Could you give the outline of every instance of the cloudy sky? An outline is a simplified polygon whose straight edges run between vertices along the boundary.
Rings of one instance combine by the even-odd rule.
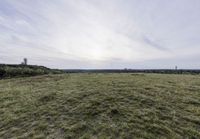
[[[180,68],[200,68],[200,0],[0,0],[0,63],[20,63],[24,57],[28,58],[28,63],[33,64],[42,65],[53,68],[174,68],[176,64]]]

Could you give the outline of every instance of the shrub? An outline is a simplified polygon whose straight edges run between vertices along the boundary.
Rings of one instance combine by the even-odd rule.
[[[59,70],[55,70],[51,69],[41,66],[37,66],[29,65],[31,66],[23,65],[0,65],[0,78],[11,77],[19,77],[32,76],[48,74],[56,74],[63,73],[63,72]]]

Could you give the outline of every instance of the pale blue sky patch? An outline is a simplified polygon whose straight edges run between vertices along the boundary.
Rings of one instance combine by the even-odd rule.
[[[199,58],[200,52],[200,0],[169,0],[165,1],[157,0],[70,0],[4,0],[0,2],[0,63],[20,63],[23,58],[27,57],[30,64],[35,64],[42,65],[53,68],[173,68],[176,64],[182,68],[200,68]]]

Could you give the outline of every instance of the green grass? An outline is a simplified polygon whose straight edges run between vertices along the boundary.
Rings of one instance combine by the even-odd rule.
[[[139,138],[153,139],[158,138],[180,139],[183,138],[200,138],[200,75],[183,75],[151,74],[98,74],[73,74],[49,75],[12,79],[8,79],[0,80],[0,138],[25,138],[43,138],[54,139],[71,138],[94,139]]]

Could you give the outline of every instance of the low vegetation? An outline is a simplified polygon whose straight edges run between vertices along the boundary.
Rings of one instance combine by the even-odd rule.
[[[53,74],[62,73],[62,71],[58,70],[53,70],[42,66],[26,65],[6,65],[0,64],[0,79],[4,78],[17,77],[33,76],[40,75],[49,74]]]
[[[196,139],[200,138],[200,76],[198,75],[149,74],[123,73],[119,74],[101,73],[77,74],[47,75],[32,77],[6,79],[0,80],[0,138],[17,138],[21,139],[34,138],[62,139],[64,138],[107,139],[125,138],[129,139],[136,138],[152,139],[159,138],[178,139],[187,138]]]

